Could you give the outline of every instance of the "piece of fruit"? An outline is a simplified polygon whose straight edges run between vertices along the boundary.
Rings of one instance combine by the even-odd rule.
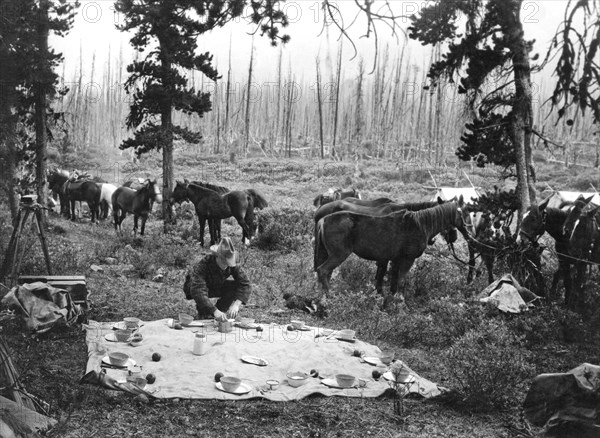
[[[288,331],[294,331],[296,330],[294,326],[290,325],[288,325],[287,328]]]
[[[148,384],[152,384],[156,381],[156,377],[155,375],[150,373],[146,375],[146,380]]]
[[[362,356],[362,352],[361,351],[356,349],[356,350],[353,351],[353,356],[357,357],[361,357]]]
[[[160,361],[161,357],[160,353],[156,353],[158,352],[154,353],[153,352],[152,359],[152,360],[156,362]]]
[[[221,378],[225,375],[221,372],[217,372],[214,377],[215,382],[220,382]]]
[[[380,372],[377,370],[373,370],[372,375],[372,377],[376,380],[377,380],[382,376],[381,372]]]
[[[318,371],[314,369],[311,369],[310,372],[310,376],[314,378],[317,378],[319,375]]]
[[[257,328],[256,326],[256,331],[258,332],[262,332],[263,330],[264,329],[260,326],[258,326]]]

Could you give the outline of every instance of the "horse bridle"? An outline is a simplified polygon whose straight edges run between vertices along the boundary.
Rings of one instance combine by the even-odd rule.
[[[540,213],[542,217],[541,223],[539,227],[538,226],[534,232],[534,236],[532,236],[521,228],[519,231],[519,234],[523,234],[529,240],[533,243],[537,243],[539,239],[544,233],[546,225],[547,213],[545,210]]]

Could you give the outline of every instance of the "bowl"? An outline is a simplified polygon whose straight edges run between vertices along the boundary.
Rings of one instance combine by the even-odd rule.
[[[379,358],[382,363],[387,365],[391,363],[393,361],[395,356],[394,352],[386,351],[383,352],[379,354]]]
[[[128,376],[126,380],[129,382],[134,384],[141,388],[145,387],[147,383],[147,381],[145,377],[133,376]]]
[[[335,377],[337,384],[342,387],[349,387],[353,386],[356,379],[354,376],[346,374],[337,374]]]
[[[266,383],[269,387],[270,390],[274,390],[275,389],[279,386],[279,382],[278,380],[270,379],[271,380],[267,380]]]
[[[291,324],[295,329],[300,329],[304,327],[305,323],[304,321],[298,320],[293,320],[292,319]]]
[[[139,318],[135,317],[125,317],[123,320],[127,329],[137,329],[141,321]]]
[[[194,318],[193,316],[183,313],[179,313],[179,322],[180,322],[182,326],[187,326],[191,323],[193,322]]]
[[[111,352],[113,353],[109,353],[109,357],[110,361],[111,364],[117,366],[124,366],[127,362],[129,359],[129,355],[119,352]]]
[[[233,392],[238,389],[241,384],[241,379],[240,379],[236,377],[228,376],[223,376],[225,377],[221,377],[220,382],[224,390],[229,392]]]
[[[355,335],[355,331],[353,330],[348,329],[345,329],[338,331],[338,337],[345,339],[350,340],[354,339]]]
[[[292,373],[287,373],[287,379],[290,386],[294,387],[298,387],[304,385],[308,380],[309,374],[302,372],[290,372]]]
[[[115,332],[115,336],[118,342],[127,342],[131,336],[133,332],[132,330],[124,329],[122,330],[116,330]]]

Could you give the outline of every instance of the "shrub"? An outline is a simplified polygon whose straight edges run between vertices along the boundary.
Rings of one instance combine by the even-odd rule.
[[[253,242],[253,245],[262,250],[270,250],[295,251],[303,245],[308,243],[314,232],[314,222],[312,216],[312,210],[289,207],[284,207],[280,208],[268,208],[262,211],[258,218],[258,230],[256,238]]]
[[[511,402],[515,402],[526,380],[532,376],[533,368],[530,362],[530,354],[523,346],[523,338],[512,334],[505,323],[498,321],[484,321],[479,328],[470,330],[453,344],[443,355],[443,362],[451,379],[457,383],[464,402],[473,408],[485,410],[495,407],[505,407]]]

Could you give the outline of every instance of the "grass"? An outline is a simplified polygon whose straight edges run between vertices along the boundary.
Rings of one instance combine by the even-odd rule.
[[[540,308],[526,315],[505,316],[473,302],[473,296],[487,285],[483,276],[466,286],[466,268],[454,260],[441,242],[432,247],[415,263],[405,282],[406,306],[397,305],[390,313],[380,310],[381,298],[373,289],[374,263],[351,256],[338,270],[327,305],[329,312],[325,320],[285,308],[283,294],[290,293],[312,297],[318,295],[312,268],[311,221],[313,196],[327,188],[355,184],[367,199],[382,195],[405,200],[418,200],[430,193],[417,182],[398,180],[391,165],[372,161],[359,178],[353,175],[354,165],[322,167],[320,178],[314,172],[316,163],[296,161],[270,164],[254,158],[238,163],[247,179],[241,182],[228,173],[209,181],[234,188],[256,187],[267,196],[270,206],[262,215],[263,233],[250,248],[240,247],[242,263],[255,287],[251,303],[243,312],[259,321],[283,323],[300,318],[312,324],[355,329],[361,339],[394,351],[419,374],[453,390],[452,397],[427,401],[410,398],[405,401],[405,418],[394,415],[392,398],[364,399],[311,397],[297,402],[279,403],[258,400],[231,402],[175,400],[142,403],[125,394],[77,384],[85,370],[87,357],[84,333],[79,327],[56,330],[40,337],[24,332],[20,318],[3,322],[2,332],[12,349],[14,359],[26,389],[50,404],[49,415],[61,421],[58,428],[47,435],[64,437],[117,436],[250,436],[331,437],[356,435],[424,437],[447,436],[516,436],[514,430],[525,430],[519,408],[530,380],[541,372],[563,372],[584,362],[600,363],[600,355],[594,347],[599,342],[600,324],[598,289],[590,285],[591,311],[585,315],[573,314],[556,305]],[[88,219],[75,223],[51,216],[48,237],[52,260],[57,274],[86,274],[93,304],[87,317],[99,321],[116,321],[132,314],[146,320],[174,317],[180,312],[195,314],[193,301],[185,301],[182,286],[186,267],[207,251],[198,243],[198,228],[187,207],[182,207],[183,217],[168,236],[162,233],[162,223],[151,217],[145,238],[117,237],[110,223],[91,225]],[[515,342],[522,360],[503,382],[507,389],[496,397],[501,402],[482,412],[480,397],[492,394],[484,389],[486,365],[504,366],[504,359],[494,349],[507,353]],[[36,252],[24,258],[23,273],[43,272],[43,260]],[[241,230],[234,221],[225,220],[222,233],[240,244]],[[196,168],[180,164],[175,171],[178,178],[203,179]],[[141,163],[144,171],[158,173],[154,159]],[[1,229],[9,230],[6,212],[0,216]],[[90,264],[103,265],[104,272],[91,272]],[[132,219],[128,216],[123,225],[124,230],[132,230]],[[454,185],[451,174],[437,184]],[[165,279],[154,283],[151,277],[160,272]],[[547,279],[551,276],[553,265],[543,268]],[[115,265],[106,265],[106,257],[117,259]],[[468,368],[476,359],[480,361],[474,371]],[[6,239],[0,235],[0,245],[6,245]],[[465,259],[464,247],[458,253]]]

